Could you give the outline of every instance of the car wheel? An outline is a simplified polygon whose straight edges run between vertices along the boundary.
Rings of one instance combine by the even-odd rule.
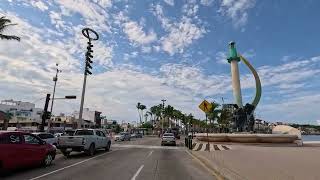
[[[106,145],[105,151],[110,151],[111,143],[112,142],[108,142],[107,147]]]
[[[66,157],[69,157],[70,156],[70,152],[64,151],[66,150],[61,150],[62,154]]]
[[[43,161],[43,165],[46,166],[50,166],[53,160],[53,155],[51,154],[47,154],[44,159]]]
[[[93,144],[91,144],[88,151],[87,150],[87,155],[92,156],[95,154],[95,145]]]

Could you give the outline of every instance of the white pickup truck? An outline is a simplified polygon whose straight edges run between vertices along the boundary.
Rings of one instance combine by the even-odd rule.
[[[96,150],[99,149],[104,149],[108,152],[110,150],[111,142],[110,138],[106,136],[106,135],[103,131],[95,129],[77,129],[74,134],[73,136],[61,136],[58,138],[58,142],[57,147],[62,152],[64,156],[69,156],[72,151],[82,152],[83,151],[87,154],[91,156],[93,156],[94,155]]]

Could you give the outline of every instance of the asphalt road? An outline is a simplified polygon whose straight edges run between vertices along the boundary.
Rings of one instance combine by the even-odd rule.
[[[133,140],[129,142],[115,142],[114,146],[110,152],[106,152],[102,151],[97,153],[94,157],[88,157],[81,153],[73,154],[68,159],[59,154],[51,167],[43,168],[31,168],[14,172],[10,175],[5,177],[1,177],[1,179],[10,180],[34,180],[38,179],[57,180],[88,180],[101,179],[124,180],[201,180],[211,180],[215,179],[210,172],[204,168],[195,160],[190,156],[182,146],[168,148],[159,146],[160,142],[160,138],[154,138],[146,137],[141,139]]]

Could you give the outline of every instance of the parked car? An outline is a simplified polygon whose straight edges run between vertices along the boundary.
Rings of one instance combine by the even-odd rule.
[[[24,132],[12,131],[0,131],[0,171],[6,172],[14,169],[26,167],[39,165],[41,164],[45,166],[49,166],[55,158],[56,154],[56,148],[50,144],[47,143],[41,139],[37,136],[29,133]]]
[[[164,133],[161,139],[161,146],[168,145],[172,145],[176,146],[176,139],[173,133]]]
[[[57,138],[63,135],[65,133],[56,133],[55,132],[54,137],[58,137]]]
[[[134,133],[130,135],[132,139],[133,138],[137,138],[137,135]]]
[[[57,148],[60,149],[64,156],[69,156],[72,151],[82,152],[83,151],[88,155],[92,156],[94,155],[96,150],[99,149],[104,149],[109,152],[111,146],[111,142],[110,138],[105,135],[105,133],[100,130],[92,129],[77,129],[74,134],[73,136],[62,136],[58,138],[58,143]]]
[[[73,136],[76,130],[72,129],[67,129],[69,130],[65,130],[65,132],[61,135],[64,136]]]
[[[142,138],[144,136],[140,133],[136,133],[136,137],[138,138]]]
[[[124,140],[130,141],[131,139],[131,137],[129,133],[125,132],[123,132],[119,133],[119,134],[114,136],[116,142],[117,141],[126,141]]]
[[[52,133],[40,132],[34,132],[36,133],[31,133],[37,136],[49,144],[56,146],[57,146],[57,144],[58,138],[51,134]]]

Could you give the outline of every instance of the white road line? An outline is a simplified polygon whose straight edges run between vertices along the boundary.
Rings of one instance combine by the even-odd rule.
[[[93,159],[95,159],[104,155],[117,151],[118,150],[114,150],[112,151],[98,155],[94,157],[87,159],[84,160],[68,166],[58,169],[42,175],[29,179],[30,180],[34,180],[42,178],[47,176],[61,171],[72,167],[83,163],[89,161]]]
[[[196,143],[195,148],[194,146],[193,150],[197,150],[200,145],[200,143]]]
[[[153,150],[148,154],[147,158],[151,156],[153,152]]]
[[[215,151],[214,146],[214,144],[210,144],[210,152]]]
[[[201,151],[205,151],[208,143],[204,143],[202,147]],[[209,151],[210,149],[210,143],[209,145]]]
[[[220,150],[221,151],[226,150],[222,147],[223,146],[219,144],[217,145]]]
[[[131,179],[131,180],[135,180],[137,176],[138,176],[142,169],[143,169],[144,165],[141,165],[140,167]]]

